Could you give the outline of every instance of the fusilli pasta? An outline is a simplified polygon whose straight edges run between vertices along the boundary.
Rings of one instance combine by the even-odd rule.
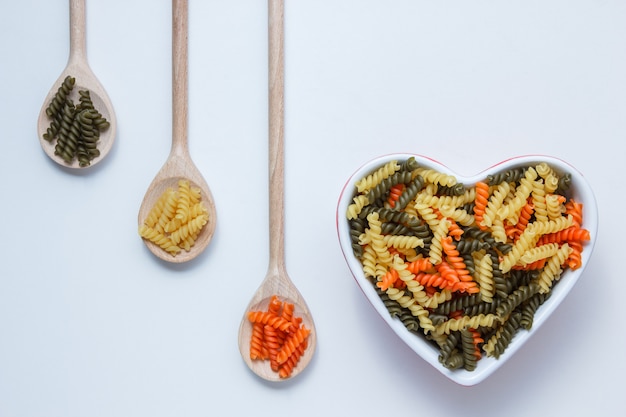
[[[357,182],[346,216],[349,225],[354,256],[361,261],[363,272],[373,285],[391,317],[398,318],[410,332],[424,337],[440,349],[439,360],[446,368],[473,371],[483,354],[497,358],[503,353],[517,331],[532,328],[534,314],[548,297],[565,268],[579,268],[584,243],[590,239],[589,232],[583,228],[582,206],[564,195],[572,180],[567,173],[560,174],[544,163],[518,167],[487,176],[472,187],[458,182],[455,177],[418,164],[412,159],[388,162]]]

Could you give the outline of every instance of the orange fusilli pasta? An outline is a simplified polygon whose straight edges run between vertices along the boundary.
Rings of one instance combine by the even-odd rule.
[[[286,378],[291,375],[300,358],[304,353],[308,344],[308,340],[311,330],[304,326],[301,317],[294,315],[295,304],[282,301],[277,296],[273,295],[266,310],[248,311],[247,316],[253,327],[250,342],[250,360],[269,360],[272,371],[277,372],[280,378]]]

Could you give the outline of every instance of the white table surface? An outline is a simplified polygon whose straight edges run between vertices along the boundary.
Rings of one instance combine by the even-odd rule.
[[[118,136],[110,159],[84,174],[70,173],[50,161],[40,148],[35,125],[45,95],[66,64],[69,49],[68,0],[0,0],[0,104],[1,132],[0,172],[4,181],[0,206],[0,417],[138,417],[230,415],[275,415],[275,410],[294,410],[301,416],[318,416],[338,409],[353,415],[472,415],[499,416],[616,414],[626,408],[625,392],[614,382],[626,372],[625,333],[621,328],[626,280],[619,268],[625,226],[620,212],[626,202],[621,186],[626,154],[622,144],[626,135],[626,2],[615,0],[525,1],[288,1],[286,7],[286,261],[291,277],[306,298],[315,317],[319,344],[311,367],[289,383],[268,384],[249,373],[237,349],[238,325],[247,303],[266,272],[268,256],[267,147],[267,10],[265,1],[190,1],[189,137],[191,154],[212,189],[218,212],[217,230],[209,249],[189,265],[165,265],[149,253],[136,233],[138,209],[145,190],[169,153],[171,133],[171,2],[130,0],[87,1],[87,46],[90,65],[109,93],[118,117]],[[470,175],[511,156],[539,153],[560,157],[580,169],[594,188],[600,211],[599,239],[585,273],[563,304],[520,351],[489,379],[472,388],[453,384],[404,345],[381,320],[352,279],[339,248],[335,225],[336,202],[344,182],[358,166],[379,154],[413,152],[433,157],[463,175]]]

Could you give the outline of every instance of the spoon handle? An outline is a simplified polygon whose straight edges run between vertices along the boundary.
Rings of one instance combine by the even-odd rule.
[[[188,0],[173,0],[172,7],[172,31],[172,107],[173,111],[172,130],[172,151],[181,155],[188,153],[187,137],[188,99]]]
[[[269,205],[269,229],[270,240],[269,244],[270,264],[270,269],[284,269],[284,134],[284,5],[283,0],[268,0],[268,7],[269,29],[268,33],[269,49]]]
[[[70,0],[70,54],[69,58],[70,62],[86,61],[86,23],[85,0]]]

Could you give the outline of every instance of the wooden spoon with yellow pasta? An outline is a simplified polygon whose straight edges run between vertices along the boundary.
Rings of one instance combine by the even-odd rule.
[[[195,258],[206,248],[213,236],[216,224],[216,213],[214,201],[210,190],[204,178],[192,160],[189,151],[187,138],[188,84],[188,4],[187,0],[172,0],[172,17],[172,55],[173,119],[172,146],[168,158],[147,189],[138,214],[139,232],[149,250],[157,257],[168,262],[181,263]]]

